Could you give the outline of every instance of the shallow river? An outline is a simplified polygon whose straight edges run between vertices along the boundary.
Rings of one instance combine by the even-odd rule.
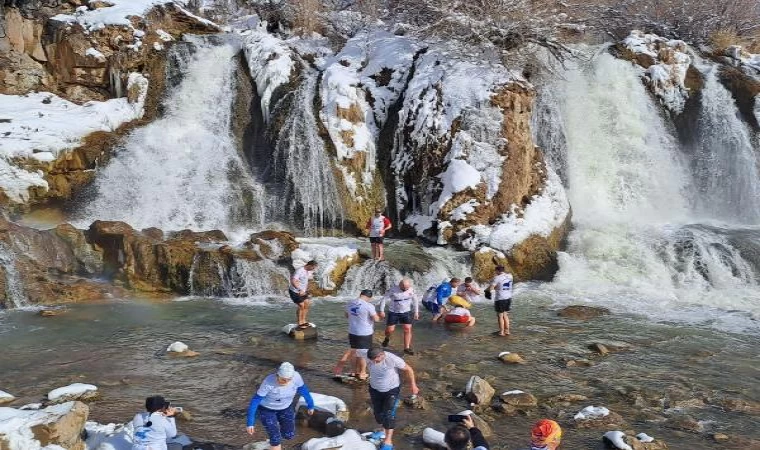
[[[517,294],[513,319],[513,336],[507,339],[491,335],[496,322],[488,305],[476,305],[475,314],[480,321],[472,331],[448,330],[424,320],[415,325],[415,356],[405,358],[418,372],[422,394],[430,403],[428,410],[399,409],[397,449],[422,448],[419,435],[425,425],[444,430],[446,415],[468,408],[466,401],[449,395],[462,389],[471,374],[487,378],[498,392],[519,389],[536,395],[540,405],[511,416],[490,411],[483,414],[494,430],[493,449],[520,449],[527,442],[531,423],[544,416],[558,419],[565,430],[565,449],[601,449],[602,429],[575,428],[571,416],[587,405],[603,405],[623,416],[627,423],[619,429],[647,433],[668,443],[671,449],[760,448],[760,410],[732,411],[713,406],[726,399],[738,399],[755,408],[760,403],[760,339],[754,335],[742,335],[672,324],[656,324],[640,318],[614,315],[583,322],[560,318],[538,285]],[[320,326],[320,339],[313,342],[294,342],[279,331],[295,317],[292,305],[283,298],[265,301],[198,299],[175,301],[119,301],[71,306],[61,316],[44,318],[31,311],[0,311],[0,388],[20,398],[13,406],[38,401],[51,389],[77,381],[99,385],[102,399],[91,405],[91,419],[102,423],[127,421],[140,409],[145,396],[160,393],[193,413],[194,420],[179,427],[195,439],[240,447],[251,441],[244,431],[244,416],[248,401],[263,376],[285,359],[295,364],[313,391],[338,396],[348,402],[352,417],[350,425],[362,430],[373,428],[366,389],[332,382],[330,371],[347,344],[340,300],[317,300],[310,318]],[[587,348],[588,343],[623,340],[630,348],[604,357],[596,356]],[[195,358],[167,357],[164,348],[179,339],[201,354]],[[704,427],[703,433],[682,431],[672,420],[688,413]],[[495,358],[500,351],[517,352],[528,361],[524,366],[505,365]],[[550,401],[551,396],[569,393],[585,395],[589,400],[564,406]],[[711,436],[715,431],[729,435],[737,446],[716,443]],[[569,360],[588,359],[591,367],[566,367]],[[294,445],[315,434],[302,427]],[[400,329],[390,346],[400,351]]]

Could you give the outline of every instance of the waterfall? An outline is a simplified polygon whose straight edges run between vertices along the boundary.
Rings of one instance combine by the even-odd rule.
[[[15,308],[23,307],[28,305],[24,292],[23,286],[15,264],[15,256],[5,243],[0,242],[0,266],[3,270],[5,278],[5,293],[6,305],[9,304]]]
[[[234,79],[236,46],[232,42],[222,43],[197,37],[188,45],[177,45],[172,58],[178,64],[174,71],[182,73],[181,79],[176,73],[170,77],[178,83],[163,103],[164,117],[132,132],[107,166],[101,169],[94,184],[94,197],[77,217],[79,225],[85,226],[95,219],[125,221],[138,229],[153,226],[170,229],[232,229],[249,223],[252,217],[255,225],[261,225],[264,220],[263,188],[254,182],[236,148],[231,132],[231,111],[235,90]]]
[[[603,53],[586,66],[573,67],[558,93],[567,141],[567,170],[568,192],[573,210],[574,230],[570,233],[567,252],[559,255],[560,270],[548,289],[561,293],[553,297],[605,305],[662,320],[722,321],[725,326],[731,321],[725,311],[739,311],[736,316],[760,317],[760,292],[757,288],[758,264],[752,260],[752,241],[760,237],[760,231],[729,226],[736,216],[722,208],[734,211],[741,205],[751,209],[758,199],[745,196],[753,164],[744,148],[743,124],[731,123],[724,110],[734,104],[724,97],[719,108],[712,96],[725,94],[718,86],[707,87],[700,121],[725,126],[702,131],[700,150],[693,156],[678,143],[674,127],[665,119],[630,64]],[[698,173],[694,179],[690,170],[694,157],[715,161],[708,174]],[[713,210],[723,222],[715,225],[712,214],[706,220],[699,207],[714,201]],[[742,187],[727,187],[738,170],[749,175],[737,174]],[[734,157],[747,159],[744,168],[732,166]],[[719,170],[722,174],[724,189],[716,189]],[[724,155],[737,150],[743,155]]]
[[[342,227],[343,209],[338,195],[331,162],[322,138],[319,134],[319,126],[314,115],[314,104],[318,78],[316,73],[306,72],[303,77],[300,86],[277,104],[276,109],[289,108],[284,112],[280,111],[285,117],[285,121],[275,139],[274,169],[286,184],[287,188],[281,205],[281,212],[288,216],[291,222],[301,222],[305,236],[317,235],[321,229]]]
[[[273,261],[266,259],[257,261],[241,260],[235,260],[231,268],[228,280],[229,289],[227,297],[251,297],[269,295],[285,295],[285,289],[290,275],[284,267],[277,266]]]
[[[731,94],[720,82],[717,77],[718,66],[707,66],[705,70],[705,84],[701,94],[701,107],[696,125],[693,131],[696,135],[692,145],[694,174],[698,191],[700,195],[698,208],[701,213],[722,221],[750,224],[757,224],[760,217],[760,176],[750,133],[746,125],[740,118],[738,109]]]

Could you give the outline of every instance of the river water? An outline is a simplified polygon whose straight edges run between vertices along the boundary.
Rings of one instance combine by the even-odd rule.
[[[513,317],[513,337],[506,339],[491,335],[496,323],[488,304],[475,305],[474,314],[481,321],[471,330],[449,330],[423,320],[415,325],[415,356],[405,358],[417,371],[422,394],[429,402],[428,410],[399,409],[397,447],[401,449],[421,448],[421,429],[429,425],[444,430],[446,416],[468,408],[467,402],[450,394],[462,390],[470,375],[487,378],[498,392],[519,389],[536,395],[540,405],[511,417],[488,410],[483,415],[494,430],[493,449],[519,449],[526,443],[531,423],[544,416],[556,418],[566,431],[565,449],[601,449],[602,429],[577,429],[571,417],[586,405],[603,405],[625,417],[626,425],[617,428],[647,433],[666,442],[674,449],[722,448],[708,436],[715,431],[754,442],[736,448],[757,448],[760,438],[759,411],[727,411],[715,405],[726,399],[739,399],[750,405],[760,401],[759,339],[754,334],[733,334],[706,328],[655,323],[637,316],[612,315],[583,322],[558,317],[544,285],[523,285],[517,292]],[[343,397],[351,410],[351,426],[363,430],[373,428],[366,387],[344,385],[331,380],[331,367],[347,346],[341,299],[317,299],[310,318],[321,327],[318,341],[297,343],[280,332],[281,326],[293,320],[294,308],[284,297],[228,300],[200,298],[171,301],[134,301],[112,300],[96,304],[72,305],[60,317],[44,318],[28,310],[0,311],[0,341],[4,344],[0,361],[0,387],[20,398],[13,406],[39,401],[49,390],[77,381],[99,385],[102,399],[91,405],[91,419],[102,423],[129,421],[147,395],[160,393],[191,412],[195,420],[181,424],[180,428],[195,439],[240,447],[251,441],[243,430],[246,404],[262,378],[284,359],[296,364],[312,391]],[[625,342],[629,349],[603,357],[595,356],[586,346],[592,342]],[[195,358],[168,357],[164,351],[169,344],[179,339],[201,354]],[[672,428],[672,420],[687,414],[704,425],[702,434]],[[587,396],[589,400],[561,407],[550,402],[552,396],[570,393]],[[505,365],[495,358],[502,351],[517,352],[527,360],[526,365]],[[295,444],[316,434],[301,426]],[[589,360],[591,367],[566,367],[570,360]],[[400,351],[400,329],[390,349]]]

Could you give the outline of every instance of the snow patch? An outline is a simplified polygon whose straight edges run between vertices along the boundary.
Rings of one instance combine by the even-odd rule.
[[[98,390],[97,386],[91,384],[77,383],[73,383],[73,384],[55,389],[49,392],[47,395],[48,400],[53,401],[66,397],[77,397],[87,393],[95,392]]]
[[[316,393],[311,393],[316,409],[328,412],[337,416],[340,413],[346,413],[348,410],[346,403],[341,399],[337,397]],[[300,397],[297,407],[306,407],[306,400]]]
[[[584,408],[574,416],[574,420],[593,420],[602,418],[608,416],[611,412],[606,408],[604,407],[588,406]]]
[[[104,54],[96,49],[92,47],[89,47],[85,52],[85,56],[93,57],[94,58],[100,62],[105,62],[106,58]]]
[[[431,446],[436,446],[446,448],[445,439],[445,434],[432,428],[425,428],[422,434],[422,438],[424,443]]]
[[[12,395],[4,391],[0,390],[0,404],[9,402],[15,399],[15,396]]]
[[[300,247],[291,253],[294,268],[299,268],[306,264],[309,260],[313,260],[317,261],[318,265],[314,273],[314,277],[320,287],[324,289],[335,289],[336,285],[335,281],[331,277],[332,273],[340,260],[354,258],[358,257],[358,249],[345,246],[335,246],[323,244],[309,243],[302,243]]]
[[[161,29],[157,29],[159,30],[156,30],[156,33],[160,39],[164,42],[170,42],[174,40],[174,38],[167,32]]]
[[[606,433],[605,432],[604,436],[610,443],[620,450],[633,450],[632,447],[625,443],[624,439],[626,435],[621,431],[610,431]]]
[[[189,346],[180,341],[176,341],[168,346],[166,350],[167,352],[182,353],[183,353],[189,350]]]
[[[525,393],[523,392],[525,391],[517,390],[509,390],[511,391],[507,391],[501,394],[503,396],[516,395]]]
[[[312,438],[301,445],[301,450],[322,450],[333,449],[356,450],[374,450],[378,449],[375,445],[363,439],[361,435],[354,429],[348,429],[341,436],[332,437]]]
[[[266,32],[267,21],[257,22],[255,28],[240,33],[244,36],[243,47],[252,76],[256,84],[258,93],[261,98],[261,109],[265,120],[269,121],[271,100],[275,89],[289,82],[291,74],[295,67],[295,63],[291,51],[287,46],[285,42],[278,38]]]
[[[636,54],[644,54],[653,58],[654,64],[645,69],[644,78],[654,93],[663,105],[674,114],[681,113],[690,94],[689,90],[685,85],[687,71],[692,62],[692,58],[688,53],[688,48],[684,41],[676,40],[669,40],[655,35],[633,30],[623,42],[624,47]]]
[[[654,442],[655,439],[643,432],[636,435],[636,438],[643,443],[649,443]]]
[[[507,252],[515,245],[523,241],[532,235],[547,237],[557,228],[563,224],[570,211],[570,205],[559,177],[552,169],[547,167],[548,171],[545,187],[541,194],[533,196],[530,202],[521,213],[514,208],[509,213],[505,214],[491,227],[483,225],[475,225],[461,232],[462,236],[466,236],[462,241],[462,245],[470,250],[474,250],[483,245],[496,249],[503,252]]]
[[[58,405],[51,406],[42,410],[23,410],[5,407],[0,407],[0,434],[8,448],[15,450],[66,450],[59,446],[51,444],[43,447],[40,442],[35,438],[32,428],[38,425],[54,422],[66,414],[70,412],[74,405],[74,402],[68,402]]]
[[[112,423],[106,424],[100,424],[96,422],[89,421],[84,425],[87,432],[86,446],[88,450],[131,450],[133,443],[133,429],[132,422],[125,424],[116,424]]]

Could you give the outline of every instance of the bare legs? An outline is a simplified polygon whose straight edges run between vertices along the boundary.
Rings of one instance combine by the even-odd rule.
[[[307,299],[297,305],[296,315],[298,320],[296,321],[297,325],[302,325],[308,323],[307,321],[308,311],[310,307],[311,299]]]
[[[510,333],[510,324],[509,317],[507,312],[503,312],[497,314],[499,326],[499,336],[508,336]]]

